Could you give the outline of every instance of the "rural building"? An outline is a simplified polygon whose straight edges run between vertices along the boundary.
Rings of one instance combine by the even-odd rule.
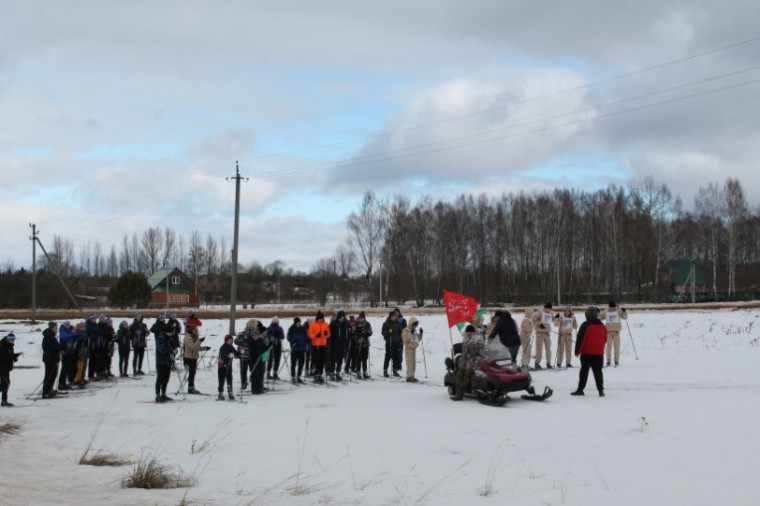
[[[172,308],[199,307],[200,298],[202,293],[190,278],[177,268],[164,268],[156,271],[148,280],[151,290],[151,302],[150,307],[155,308],[167,307]]]

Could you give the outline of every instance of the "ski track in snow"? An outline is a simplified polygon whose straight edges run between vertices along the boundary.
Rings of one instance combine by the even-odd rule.
[[[757,458],[760,448],[757,363],[760,359],[760,310],[638,312],[631,308],[629,323],[640,359],[636,361],[626,325],[622,331],[621,367],[604,369],[607,398],[598,398],[591,377],[584,398],[569,397],[577,382],[579,363],[569,370],[532,372],[537,392],[547,385],[554,389],[554,397],[542,403],[523,401],[516,392],[503,408],[484,406],[471,399],[453,404],[442,384],[450,343],[445,316],[423,316],[428,385],[413,385],[402,380],[352,381],[332,387],[290,385],[286,367],[274,389],[293,391],[244,397],[245,402],[215,402],[217,382],[211,351],[197,375],[196,388],[213,396],[187,396],[187,401],[153,405],[155,375],[96,386],[93,393],[51,400],[43,407],[0,408],[0,421],[21,423],[21,433],[0,438],[3,504],[26,505],[64,504],[177,505],[184,496],[190,504],[229,505],[391,504],[658,505],[760,504]],[[195,487],[172,490],[141,490],[120,488],[130,467],[90,467],[75,464],[90,441],[94,451],[117,454],[135,460],[154,455],[197,479]],[[0,320],[0,337],[14,330],[23,365],[40,365],[41,326],[31,327]],[[42,379],[43,369],[14,369],[9,399],[27,405],[24,395],[32,392]],[[371,374],[382,374],[382,318],[369,318],[374,329]],[[201,329],[208,345],[218,348],[229,323],[209,319]],[[425,380],[424,362],[418,348],[417,378]],[[178,381],[174,373],[169,384],[170,395],[177,391]],[[238,362],[233,373],[236,396],[239,390]],[[286,330],[292,320],[281,319]]]

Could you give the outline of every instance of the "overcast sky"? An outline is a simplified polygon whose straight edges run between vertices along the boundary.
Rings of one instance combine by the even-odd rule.
[[[283,261],[290,267],[306,270],[320,257],[329,256],[346,236],[345,220],[366,190],[450,199],[461,193],[499,193],[570,187],[591,190],[651,175],[665,183],[691,207],[697,188],[735,176],[743,183],[751,206],[760,204],[760,7],[756,1],[503,1],[499,0],[333,1],[4,1],[0,7],[0,232],[3,238],[0,260],[19,267],[31,265],[30,223],[36,223],[46,245],[58,234],[80,244],[99,240],[106,251],[125,234],[157,226],[224,236],[232,246],[235,185],[224,178],[234,175],[237,159],[243,176],[240,263]]]

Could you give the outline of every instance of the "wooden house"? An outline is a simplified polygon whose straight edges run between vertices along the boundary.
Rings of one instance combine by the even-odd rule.
[[[148,280],[152,292],[150,308],[162,308],[164,307],[175,308],[198,307],[202,293],[190,278],[177,268],[164,268],[156,271]]]

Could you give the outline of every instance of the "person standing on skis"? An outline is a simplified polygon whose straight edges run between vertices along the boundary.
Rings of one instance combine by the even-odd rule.
[[[396,310],[390,312],[388,317],[383,324],[381,332],[385,341],[385,354],[383,368],[383,374],[385,378],[389,377],[388,371],[388,367],[392,362],[392,375],[396,377],[400,377],[399,371],[401,370],[401,353],[403,349],[403,343],[401,338],[402,326],[398,320],[400,313]]]
[[[173,334],[173,330],[166,322],[165,314],[161,313],[150,330],[155,335],[156,349],[156,369],[157,375],[155,384],[156,402],[161,403],[173,400],[166,394],[176,351],[179,347],[177,339]]]
[[[54,388],[55,382],[58,376],[58,371],[60,359],[60,344],[57,337],[58,327],[57,322],[51,321],[43,332],[42,347],[43,355],[42,357],[45,368],[45,372],[42,391],[42,398],[46,398],[55,397],[58,392]]]
[[[404,351],[406,363],[406,382],[416,383],[420,380],[415,379],[416,361],[416,349],[419,347],[423,337],[423,329],[419,328],[419,322],[415,317],[411,317],[408,326],[402,330],[402,340],[404,347]]]
[[[328,365],[328,372],[329,376],[332,381],[343,381],[341,373],[343,360],[345,357],[345,351],[348,344],[349,337],[349,327],[344,310],[339,310],[336,314],[334,319],[330,324],[330,339],[328,345],[328,352],[329,356]]]
[[[257,322],[255,319],[251,319],[246,323],[246,327],[234,338],[234,344],[238,346],[237,350],[239,354],[240,360],[239,364],[240,368],[241,390],[247,389],[249,383],[248,380],[248,372],[250,368],[250,354],[248,344],[248,342],[251,332],[257,328]]]
[[[318,310],[316,317],[309,326],[308,333],[312,347],[312,356],[314,375],[314,382],[319,384],[324,383],[323,375],[327,350],[327,346],[328,342],[331,337],[330,328],[329,324],[325,322],[324,314]]]
[[[521,346],[523,351],[521,364],[525,368],[529,368],[531,357],[531,350],[532,346],[531,341],[531,336],[535,328],[535,324],[532,318],[534,310],[530,307],[526,307],[524,311],[524,316],[521,322],[520,335]]]
[[[278,374],[282,353],[282,344],[285,337],[283,328],[281,327],[279,318],[276,316],[271,319],[270,325],[267,329],[267,335],[269,338],[271,346],[271,355],[270,359],[267,363],[267,379],[280,379]]]
[[[264,394],[264,385],[265,363],[268,359],[269,347],[268,338],[262,334],[261,328],[263,327],[258,320],[253,319],[248,322],[246,329],[250,361],[251,377],[250,385],[252,394]]]
[[[303,326],[299,317],[295,317],[293,323],[289,328],[287,334],[287,339],[290,344],[291,349],[290,354],[290,370],[291,380],[293,384],[305,383],[301,377],[303,372],[306,352],[309,339],[307,329]]]
[[[545,349],[546,356],[546,369],[552,369],[551,358],[551,340],[550,336],[551,332],[552,316],[551,312],[552,304],[548,301],[541,310],[533,315],[533,320],[536,325],[535,329],[536,343],[536,350],[534,367],[537,371],[542,368],[540,364]]]
[[[197,327],[193,327],[194,331],[186,332],[183,342],[183,363],[187,371],[188,394],[201,394],[195,387],[195,379],[197,368],[197,363],[200,356],[200,351],[208,351],[211,347],[201,345],[206,338],[198,338]]]
[[[557,363],[557,367],[561,367],[564,354],[565,362],[567,367],[572,367],[571,363],[572,349],[572,340],[573,330],[578,328],[577,321],[573,313],[570,305],[565,305],[562,315],[559,313],[555,314],[553,323],[558,329]]]
[[[622,324],[621,320],[627,320],[628,316],[625,308],[621,308],[619,312],[615,301],[610,301],[606,310],[602,311],[601,319],[605,321],[608,334],[608,338],[606,346],[606,366],[610,367],[613,356],[613,348],[614,350],[614,364],[616,368],[619,365],[620,353],[620,332],[622,328]]]
[[[8,393],[10,385],[10,373],[22,352],[14,352],[15,341],[16,339],[15,334],[11,332],[0,340],[0,390],[2,398],[1,405],[4,407],[13,407],[13,404],[8,401]]]
[[[363,311],[358,314],[354,328],[354,344],[356,353],[355,360],[352,364],[353,371],[358,378],[369,379],[368,367],[368,363],[370,344],[370,338],[373,333],[371,325],[366,319],[365,313]]]
[[[228,400],[234,400],[233,389],[233,362],[234,358],[240,358],[240,353],[233,347],[233,339],[231,335],[225,335],[224,340],[224,344],[220,347],[217,364],[218,368],[218,400],[224,400],[223,389],[225,381],[227,384]]]

